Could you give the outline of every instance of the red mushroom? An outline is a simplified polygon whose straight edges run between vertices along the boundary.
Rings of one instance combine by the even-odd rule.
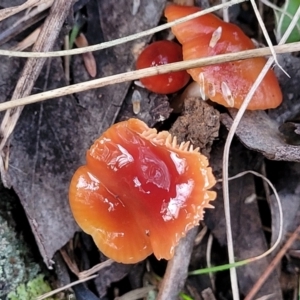
[[[174,42],[165,40],[163,41],[158,41],[151,44],[143,50],[139,57],[138,57],[136,65],[137,69],[141,69],[156,66],[162,65],[175,62],[182,61],[182,50],[180,45]],[[190,76],[186,71],[178,71],[176,72],[170,73],[153,76],[140,79],[140,80],[145,87],[151,91],[160,94],[166,94],[173,93],[179,90],[185,86],[189,80]]]
[[[99,249],[107,256],[119,262],[126,263],[135,263],[142,260],[152,253],[159,259],[163,258],[170,259],[173,255],[175,246],[188,230],[197,225],[203,217],[204,209],[212,206],[208,203],[215,198],[215,192],[209,190],[216,182],[209,167],[207,158],[187,143],[177,144],[175,138],[165,131],[159,133],[154,129],[148,128],[146,124],[136,119],[131,119],[112,126],[99,138],[95,142],[87,153],[87,163],[76,171],[72,179],[69,192],[70,205],[75,219],[81,228],[87,233],[91,235]]]
[[[233,24],[225,22],[212,14],[205,15],[172,27],[172,30],[176,37],[183,47],[183,58],[186,60],[212,56],[220,54],[231,53],[255,48],[253,42],[244,34],[240,28]],[[227,107],[232,107],[239,108],[247,94],[266,62],[266,58],[252,58],[248,59],[191,69],[187,71],[199,85],[201,94],[206,96],[212,100]],[[282,94],[276,77],[273,70],[269,70],[262,82],[256,91],[248,107],[251,110],[261,110],[270,108],[274,108],[280,105],[282,101]],[[188,6],[170,5],[165,8],[165,15],[169,22],[199,11],[200,8]]]

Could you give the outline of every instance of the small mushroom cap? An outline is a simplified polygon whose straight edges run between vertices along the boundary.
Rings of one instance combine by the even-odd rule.
[[[170,259],[174,253],[174,249],[181,237],[185,235],[187,231],[198,224],[203,218],[204,209],[212,206],[208,203],[215,198],[215,192],[208,190],[216,183],[206,157],[189,147],[189,143],[177,145],[176,140],[167,132],[158,132],[154,129],[149,129],[145,123],[135,119],[129,120],[115,124],[109,129],[95,142],[87,153],[87,164],[79,168],[72,179],[69,194],[70,204],[75,220],[84,231],[92,236],[99,249],[107,256],[119,262],[126,263],[135,263],[142,260],[152,253],[159,259],[163,258]]]
[[[155,42],[146,47],[138,57],[136,65],[137,69],[141,69],[181,61],[183,60],[182,54],[182,50],[181,46],[177,43],[166,40]],[[182,88],[189,82],[190,76],[185,70],[179,71],[170,73],[157,75],[139,79],[147,89],[153,92],[160,94],[168,94],[176,92]]]
[[[256,48],[253,42],[244,34],[240,28],[233,24],[224,22],[220,19],[212,14],[207,14],[192,20],[172,27],[172,30],[176,37],[183,47],[183,59],[187,60],[218,55],[219,54],[232,53]],[[244,100],[248,92],[266,63],[266,58],[253,58],[192,69],[187,71],[198,84],[204,94],[213,101],[227,107],[232,107],[239,108]],[[282,101],[282,93],[274,71],[270,69],[256,91],[248,107],[249,110],[261,110],[278,107]],[[170,22],[196,12],[201,8],[187,6],[173,5],[168,5],[165,11],[165,15]]]

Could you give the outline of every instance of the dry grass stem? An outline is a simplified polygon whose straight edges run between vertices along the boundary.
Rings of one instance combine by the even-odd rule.
[[[211,260],[211,256],[213,240],[213,235],[210,233],[208,238],[206,251],[206,255],[207,267],[210,268],[212,267]],[[215,283],[215,277],[213,272],[210,272],[209,275],[210,280],[212,289],[215,293],[216,290]]]
[[[44,294],[35,299],[37,300],[40,300],[45,299],[54,295],[80,283],[82,283],[95,278],[99,275],[90,275],[97,272],[106,267],[110,266],[113,262],[111,259],[109,259],[101,263],[86,271],[81,272],[77,275],[79,275],[79,280],[75,281],[60,288],[54,290],[50,292]]]
[[[278,194],[273,184],[264,176],[254,171],[249,170],[251,171],[245,171],[238,174],[234,176],[229,178],[229,180],[233,180],[237,178],[241,177],[249,173],[261,178],[262,179],[266,182],[272,190],[274,194],[275,198],[277,202],[279,214],[279,232],[276,241],[268,251],[266,251],[260,255],[240,261],[234,264],[237,266],[242,266],[249,263],[259,260],[264,257],[265,257],[274,251],[282,240],[283,236],[283,214],[281,202]],[[219,178],[218,182],[222,182],[224,180],[220,179]],[[196,273],[192,272],[189,274],[196,275]]]
[[[232,180],[243,176],[247,174],[252,174],[262,179],[264,183],[265,183],[271,188],[278,206],[279,220],[279,232],[276,240],[274,244],[265,252],[260,255],[250,258],[247,260],[254,261],[259,260],[264,257],[265,257],[270,254],[275,250],[282,240],[283,236],[283,213],[281,201],[276,189],[272,183],[265,176],[254,171],[248,170],[250,171],[245,171],[238,174],[234,176],[229,178],[229,180]]]
[[[227,8],[226,10],[224,7],[223,12],[223,19],[225,22],[229,22],[230,20],[229,16],[229,12]],[[226,0],[222,0],[222,3],[226,3],[228,1]]]
[[[229,2],[217,5],[208,9],[203,10],[196,13],[169,23],[161,25],[151,29],[138,33],[111,41],[83,48],[77,49],[59,51],[51,52],[22,52],[7,50],[0,50],[0,55],[12,57],[34,57],[39,58],[44,57],[58,57],[68,55],[73,55],[96,51],[122,44],[127,42],[132,41],[145,36],[151,35],[160,31],[170,28],[175,25],[188,21],[200,16],[219,10],[223,8],[227,8],[235,4],[241,3],[247,0],[231,0]]]
[[[37,28],[33,31],[33,32],[20,42],[13,48],[12,49],[17,51],[21,51],[28,48],[33,45],[36,41],[41,31],[41,26]]]
[[[203,226],[203,227],[197,235],[194,242],[194,246],[195,246],[199,245],[202,241],[208,230],[207,226]]]
[[[264,23],[258,9],[256,4],[254,0],[250,0],[256,16],[259,24],[265,38],[267,42],[267,44],[270,48],[273,58],[277,66],[288,76],[288,75],[284,69],[282,68],[277,59],[276,52],[275,53],[274,47],[268,33]]]
[[[44,294],[36,298],[35,300],[41,300],[46,299],[58,293],[66,290],[71,287],[84,282],[88,281],[97,277],[99,275],[92,275],[92,276],[81,279],[78,280],[64,286],[60,288],[54,290],[50,292]]]
[[[293,19],[293,15],[292,15],[286,11],[287,10],[277,6],[268,0],[260,0],[260,3],[262,3],[268,7],[272,8],[273,10],[279,12],[285,16],[289,17],[291,21]],[[279,36],[278,31],[281,26],[280,22],[277,26],[276,38],[279,40],[280,34]],[[297,23],[296,26],[297,29],[300,33],[300,24]],[[283,18],[283,16],[281,19],[282,22]]]
[[[176,71],[215,64],[249,58],[270,55],[272,51],[267,47],[263,48],[219,55],[212,57],[210,57],[175,63],[134,71],[119,74],[93,80],[71,85],[53,90],[6,102],[0,104],[0,111],[2,111],[16,107],[39,102],[50,99],[84,91],[97,88],[108,85],[129,81],[136,80],[144,77]],[[278,46],[273,47],[277,53],[287,53],[300,51],[300,42]]]
[[[90,269],[85,271],[80,272],[78,276],[81,279],[86,278],[98,272],[102,269],[111,265],[114,261],[110,259],[109,259],[105,261],[96,265]]]
[[[70,56],[64,56],[64,72],[67,85],[68,84],[70,83],[70,63],[71,59]],[[69,35],[66,35],[64,38],[64,48],[65,50],[70,48],[69,39]]]
[[[40,4],[40,0],[29,0],[24,3],[20,5],[3,9],[0,12],[0,21],[2,21],[7,18],[24,10]]]
[[[59,250],[62,257],[64,261],[73,274],[77,276],[78,278],[80,272],[76,263],[72,261],[72,260],[65,249],[63,249],[63,248]]]
[[[229,154],[231,143],[235,134],[237,128],[241,119],[247,108],[257,88],[273,63],[274,59],[272,56],[267,62],[263,69],[256,80],[248,93],[235,118],[229,131],[224,148],[223,159],[223,189],[224,207],[226,223],[227,243],[229,261],[230,265],[235,263],[231,223],[230,205],[229,192],[228,178],[229,160]],[[240,300],[239,292],[237,276],[235,267],[232,268],[230,268],[230,275],[232,288],[233,298],[235,300]]]

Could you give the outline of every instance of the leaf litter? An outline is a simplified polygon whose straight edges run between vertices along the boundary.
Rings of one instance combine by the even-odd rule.
[[[69,211],[67,197],[68,184],[73,172],[84,160],[85,152],[94,139],[98,136],[116,120],[123,120],[133,116],[129,82],[59,98],[54,101],[26,106],[9,143],[9,173],[13,188],[17,193],[24,208],[45,261],[49,261],[59,249],[70,240],[78,229]],[[277,109],[266,112],[246,112],[239,126],[231,149],[229,174],[233,175],[248,169],[260,171],[262,164],[266,164],[266,172],[275,184],[283,201],[284,229],[285,240],[299,224],[298,206],[299,154],[297,126],[299,111],[299,92],[297,88],[299,80],[299,57],[288,55],[278,55],[279,62],[290,75],[291,79],[277,72],[284,95],[284,104]],[[278,209],[275,201],[265,202],[266,192],[260,183],[250,175],[230,182],[230,193],[235,253],[239,260],[260,254],[270,247],[278,233]],[[88,17],[85,35],[91,45],[125,36],[155,26],[159,20],[166,1],[156,1],[150,4],[146,0],[134,7],[134,17],[127,2],[98,2],[90,0],[84,8]],[[184,110],[171,129],[179,136],[194,140],[198,138],[204,149],[212,150],[210,158],[216,177],[222,179],[222,153],[227,133],[225,127],[229,128],[237,111],[230,109],[228,113],[221,109],[220,121],[224,124],[217,135],[219,124],[218,119],[208,117],[208,111],[218,116],[218,110],[213,110],[208,103],[186,99],[185,105],[201,106],[202,116],[197,109]],[[159,264],[150,258],[147,266],[143,263],[132,273],[134,266],[126,267],[116,264],[107,267],[105,272],[101,271],[93,283],[100,296],[110,295],[112,289],[118,293],[124,293],[121,285],[116,287],[113,282],[122,282],[122,277],[129,281],[133,289],[142,287],[145,283],[141,279],[151,272],[164,276],[164,264]],[[97,65],[98,78],[134,69],[134,63],[138,51],[150,40],[146,38],[137,41],[94,53]],[[226,230],[221,186],[217,184],[218,197],[214,204],[215,209],[206,212],[205,222],[214,239],[211,251],[213,263],[226,263]],[[173,120],[166,96],[151,95],[142,89],[141,112],[136,115],[152,126],[163,128],[168,126],[168,120]],[[183,282],[181,289],[187,294],[193,292],[195,299],[202,294],[204,288],[210,287],[215,295],[229,299],[231,295],[229,288],[223,290],[218,283],[228,279],[228,274],[214,274],[213,284],[202,275],[186,279],[186,275],[178,276]],[[61,60],[53,58],[46,63],[32,92],[57,88],[66,84]],[[246,295],[272,260],[268,257],[237,269],[241,294]],[[22,68],[23,62],[18,59],[11,60],[1,56],[2,71],[0,86],[3,101],[9,99],[19,75],[17,70]],[[81,270],[90,268],[96,263],[107,259],[98,255],[92,243],[83,238],[73,249],[76,263]],[[279,275],[274,271],[256,296],[274,295],[273,299],[283,299],[280,279],[286,276],[288,270],[283,266]],[[74,83],[86,81],[91,79],[84,66],[84,60],[80,55],[71,58],[71,74]],[[205,249],[195,252],[197,245],[191,255],[192,268],[202,268],[206,266]],[[212,131],[204,127],[199,131],[199,124],[206,124],[215,119],[215,126]],[[165,284],[175,274],[172,270],[163,280]],[[266,225],[270,227],[272,240],[265,231]],[[76,252],[81,251],[81,261],[76,260]],[[63,40],[61,36],[55,47],[60,48]],[[189,263],[189,259],[182,271],[186,274]],[[64,262],[55,259],[58,268]],[[188,253],[182,252],[179,257],[186,257]],[[293,250],[300,249],[295,242]],[[207,246],[205,236],[202,247]],[[281,160],[286,162],[275,162],[270,160]],[[290,290],[284,289],[284,296]],[[289,254],[286,259],[293,257]],[[202,277],[206,285],[201,282]]]

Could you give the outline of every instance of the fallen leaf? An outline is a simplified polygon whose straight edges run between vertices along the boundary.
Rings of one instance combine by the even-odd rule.
[[[83,53],[82,56],[86,69],[91,77],[95,77],[97,73],[97,69],[96,62],[94,56],[92,52],[85,52],[87,53]],[[88,47],[89,45],[89,44],[84,34],[82,33],[80,33],[78,37],[75,39],[75,43],[78,48],[83,47]]]
[[[279,124],[270,118],[265,111],[246,111],[237,129],[236,134],[244,145],[251,149],[259,152],[269,159],[274,160],[282,160],[300,162],[300,147],[298,146],[287,144],[283,135],[279,130]],[[237,115],[237,110],[229,109],[232,118],[226,114],[221,114],[221,121],[228,129],[232,126],[233,118]]]

